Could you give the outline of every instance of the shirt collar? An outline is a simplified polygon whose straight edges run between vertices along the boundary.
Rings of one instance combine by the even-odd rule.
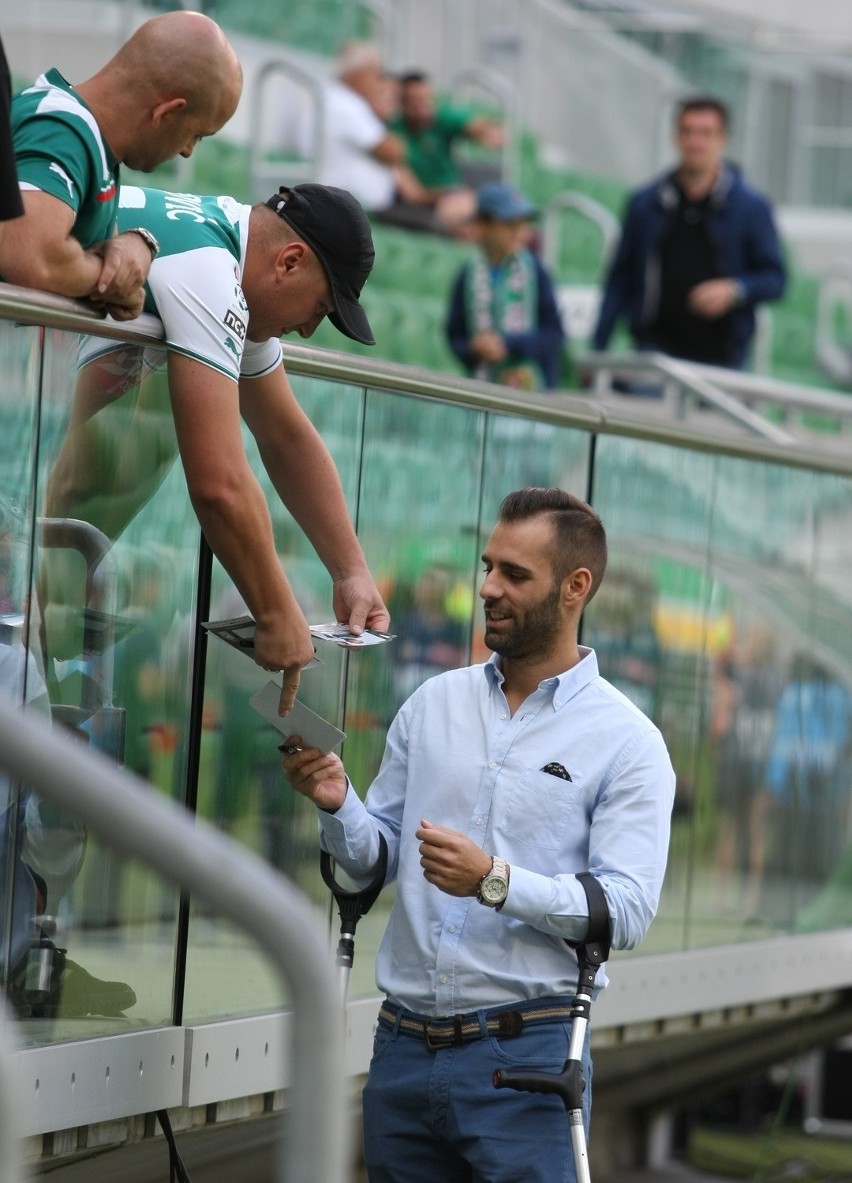
[[[558,710],[596,678],[599,674],[597,659],[594,650],[585,646],[579,646],[580,661],[569,669],[540,683],[540,687],[551,691],[553,708]],[[482,668],[491,691],[503,685],[504,678],[499,654],[493,654]]]

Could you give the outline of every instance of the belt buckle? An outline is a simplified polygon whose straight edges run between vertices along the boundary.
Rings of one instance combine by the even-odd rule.
[[[463,1041],[462,1030],[462,1017],[458,1015],[452,1015],[453,1030],[452,1038],[447,1041],[447,1036],[434,1036],[442,1042],[434,1042],[430,1029],[432,1022],[448,1022],[447,1018],[435,1019],[429,1018],[424,1022],[423,1027],[424,1040],[428,1050],[435,1052],[444,1047],[461,1045]]]

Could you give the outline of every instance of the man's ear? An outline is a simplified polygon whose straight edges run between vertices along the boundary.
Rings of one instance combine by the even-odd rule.
[[[153,108],[152,117],[155,126],[159,126],[165,119],[183,110],[187,104],[186,98],[174,98],[169,100],[165,100],[159,103]]]
[[[562,596],[565,606],[571,608],[584,604],[589,595],[592,584],[592,575],[588,568],[580,567],[568,573],[564,578],[562,584]]]
[[[288,242],[281,247],[276,257],[276,271],[285,276],[302,266],[308,253],[306,245],[298,241]]]

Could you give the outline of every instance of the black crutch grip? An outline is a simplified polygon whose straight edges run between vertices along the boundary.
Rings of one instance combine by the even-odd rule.
[[[581,1064],[576,1060],[568,1059],[560,1073],[550,1073],[534,1070],[525,1071],[521,1070],[507,1071],[498,1069],[491,1075],[494,1088],[511,1088],[517,1091],[545,1094],[554,1094],[559,1096],[568,1112],[582,1108],[582,1100],[585,1084]]]

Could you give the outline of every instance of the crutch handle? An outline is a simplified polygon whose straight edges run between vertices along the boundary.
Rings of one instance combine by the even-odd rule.
[[[559,1096],[568,1112],[582,1108],[582,1098],[585,1084],[580,1061],[570,1059],[565,1062],[561,1073],[551,1073],[535,1070],[495,1070],[491,1078],[494,1088],[511,1088],[518,1091],[546,1094],[555,1094]]]

